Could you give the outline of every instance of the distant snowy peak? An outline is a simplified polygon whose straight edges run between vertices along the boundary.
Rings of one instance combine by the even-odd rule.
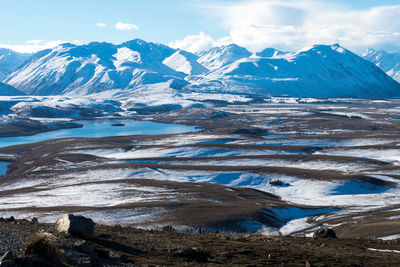
[[[111,89],[130,89],[140,85],[166,82],[172,80],[182,80],[186,75],[162,63],[165,59],[170,57],[177,51],[165,45],[150,43],[137,39],[118,45],[94,42],[84,45],[63,44],[53,49],[48,49],[34,54],[29,60],[7,79],[7,83],[28,94],[43,95],[72,94],[82,95],[100,92]],[[185,81],[170,83],[185,86]]]
[[[178,50],[173,54],[169,57],[164,60],[163,63],[164,64],[169,67],[179,72],[182,72],[188,75],[197,75],[205,73],[209,71],[209,70],[198,62],[197,61],[199,57],[198,56],[188,52],[182,50]]]
[[[397,81],[400,82],[400,53],[391,53],[381,50],[368,49],[362,56],[363,56],[363,58],[374,63],[375,64],[379,67],[391,77]]]
[[[287,53],[285,52],[284,52],[277,50],[273,48],[267,48],[263,50],[264,51],[258,52],[256,54],[256,56],[263,57],[272,57],[282,55]]]
[[[15,96],[24,95],[23,93],[11,86],[0,82],[0,96]]]
[[[317,45],[303,49],[297,52],[280,54],[272,57],[249,57],[238,60],[224,67],[211,72],[204,76],[193,77],[190,81],[193,89],[242,93],[267,96],[319,97],[358,97],[365,98],[396,97],[400,96],[400,85],[394,81],[373,64],[336,44],[337,45]]]
[[[0,48],[0,81],[4,80],[7,76],[16,70],[23,62],[27,60],[30,55],[30,54],[19,53],[11,50],[9,49]]]
[[[240,59],[248,57],[252,55],[248,50],[235,44],[230,44],[230,45],[218,47],[211,48],[210,50],[204,51],[197,54],[199,57],[198,62],[207,68],[211,70],[215,70],[225,66],[234,62]]]

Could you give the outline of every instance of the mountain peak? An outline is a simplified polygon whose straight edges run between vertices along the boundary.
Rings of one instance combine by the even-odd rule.
[[[240,59],[248,57],[252,55],[248,50],[235,44],[230,44],[224,46],[214,47],[206,51],[201,52],[197,54],[199,57],[198,62],[203,65],[210,70],[214,70],[223,67],[236,61]]]
[[[376,50],[372,48],[369,48],[367,49],[363,52],[361,56],[363,57],[367,57],[369,55],[376,53]]]
[[[148,42],[137,38],[132,40],[124,42],[119,45],[119,47],[126,47],[136,49],[144,48],[149,49],[156,47],[159,49],[172,50],[176,51],[175,50],[163,44],[151,42]]]
[[[30,54],[20,53],[14,51],[10,49],[2,48],[0,48],[0,81],[4,80],[7,76],[13,72],[20,66],[29,58]]]
[[[100,92],[111,89],[130,89],[140,85],[155,83],[161,83],[176,79],[181,79],[186,75],[165,65],[161,62],[172,55],[176,50],[163,45],[143,41],[138,38],[119,45],[103,42],[93,42],[82,45],[73,45],[65,44],[56,48],[41,51],[32,56],[30,60],[11,76],[7,78],[7,83],[28,94],[43,95],[53,95],[70,93],[81,95]]]
[[[363,58],[373,63],[383,70],[387,74],[395,80],[399,82],[400,82],[400,54],[396,53],[386,52],[388,51],[380,50],[369,49],[364,53],[362,54]]]
[[[317,44],[310,47],[305,47],[296,52],[298,54],[306,52],[307,53],[311,52],[315,52],[319,53],[320,52],[325,53],[329,53],[333,51],[343,54],[349,51],[338,44],[329,45],[321,44]]]
[[[68,43],[63,43],[59,45],[60,47],[65,48],[70,48],[78,46],[75,44],[70,43],[66,42]]]
[[[188,75],[197,75],[202,74],[208,72],[208,69],[204,67],[204,66],[197,62],[198,58],[198,56],[189,52],[182,50],[179,49],[173,54],[169,57],[165,59],[162,63],[171,68],[179,72],[182,72]]]
[[[265,49],[254,56],[246,49],[235,44],[217,47],[195,54],[183,50],[171,48],[165,45],[135,39],[118,45],[105,42],[94,42],[84,45],[64,44],[56,48],[44,50],[35,54],[6,79],[6,83],[27,94],[46,95],[69,94],[84,95],[114,89],[128,90],[144,86],[169,83],[187,87],[188,90],[198,88],[233,92],[258,95],[286,95],[300,97],[391,97],[400,95],[400,86],[372,63],[366,61],[338,44],[328,45],[316,45],[288,54],[272,48]],[[385,53],[375,54],[371,53],[371,59],[379,60],[388,58]]]
[[[256,56],[263,57],[272,57],[284,54],[287,54],[284,52],[280,51],[273,48],[267,48],[261,51],[256,53]]]
[[[372,98],[400,96],[400,86],[377,67],[337,44],[332,45],[316,45],[305,48],[297,52],[287,53],[280,56],[271,57],[275,52],[274,48],[263,50],[267,57],[247,57],[236,61],[222,68],[212,71],[205,76],[192,81],[196,87],[205,90],[220,91],[240,93],[250,93],[261,96],[280,96],[285,95],[295,97],[347,97]]]

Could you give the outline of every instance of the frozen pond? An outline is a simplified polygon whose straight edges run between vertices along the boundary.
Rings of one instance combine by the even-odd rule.
[[[124,136],[125,135],[139,135],[144,134],[149,135],[168,134],[172,134],[196,131],[195,127],[176,124],[169,124],[146,121],[124,120],[86,120],[82,121],[76,121],[76,123],[83,124],[83,127],[70,129],[62,129],[54,131],[40,133],[30,136],[0,137],[0,147],[4,147],[14,145],[37,142],[59,138],[90,137]],[[125,126],[113,126],[113,124],[122,124]]]

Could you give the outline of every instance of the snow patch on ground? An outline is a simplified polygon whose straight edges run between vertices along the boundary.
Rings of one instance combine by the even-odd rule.
[[[383,249],[367,248],[367,250],[379,252],[390,253],[400,253],[400,251],[396,250]]]
[[[393,240],[398,239],[400,238],[400,234],[396,234],[394,235],[382,236],[377,238],[377,239],[384,240]]]
[[[374,159],[383,161],[387,162],[391,162],[397,165],[400,165],[400,149],[359,149],[328,149],[324,150],[315,152],[315,154],[327,155],[342,156],[358,157]]]

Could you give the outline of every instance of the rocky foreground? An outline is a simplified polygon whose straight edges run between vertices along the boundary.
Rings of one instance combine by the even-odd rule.
[[[194,233],[178,233],[171,227],[164,227],[164,231],[142,230],[127,227],[96,225],[89,219],[79,216],[66,215],[53,224],[43,224],[35,220],[15,220],[14,218],[0,219],[0,251],[3,256],[0,260],[0,266],[398,266],[400,262],[400,243],[394,240],[388,241],[361,239],[349,239],[335,238],[334,232],[326,231],[321,231],[318,237],[313,238],[291,237],[278,237],[242,234],[229,234],[206,232],[200,230]]]

